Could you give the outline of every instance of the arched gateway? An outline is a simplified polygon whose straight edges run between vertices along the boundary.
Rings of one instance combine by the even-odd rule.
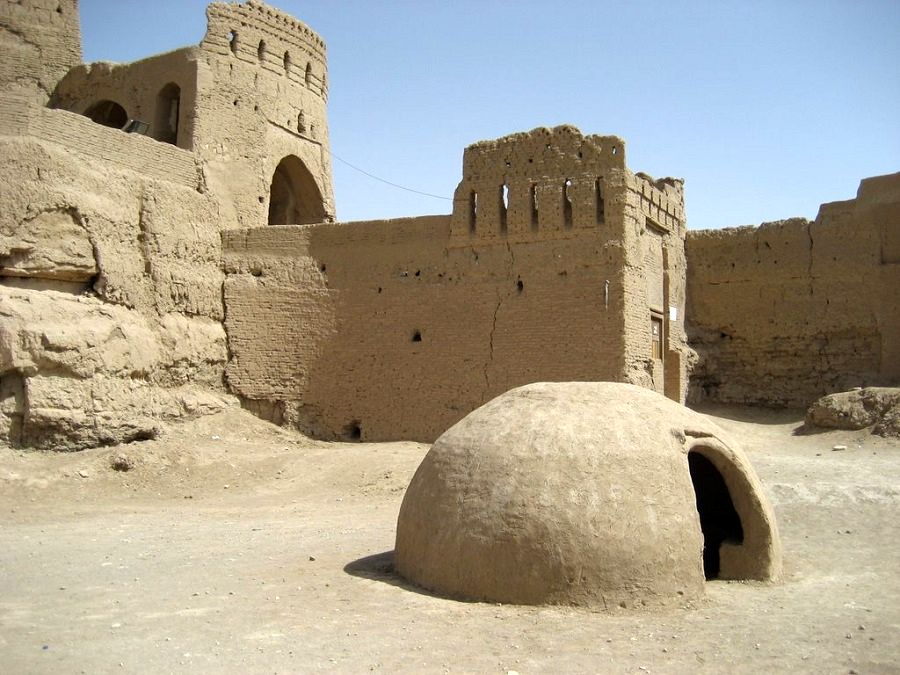
[[[278,164],[273,175],[270,192],[268,219],[269,225],[290,224],[309,224],[323,222],[326,215],[322,196],[314,178],[303,162],[295,155],[288,155]]]

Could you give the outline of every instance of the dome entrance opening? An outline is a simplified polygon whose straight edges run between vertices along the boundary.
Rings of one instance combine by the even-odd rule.
[[[704,540],[703,555],[704,574],[707,580],[719,578],[721,568],[720,549],[723,543],[743,544],[744,534],[742,523],[722,474],[710,460],[695,450],[688,454],[689,470],[694,489],[701,528]]]

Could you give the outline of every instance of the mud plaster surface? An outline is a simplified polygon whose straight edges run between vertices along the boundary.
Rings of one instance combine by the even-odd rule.
[[[454,602],[415,592],[387,573],[388,558],[356,562],[391,549],[403,488],[428,447],[410,443],[346,445],[318,443],[270,426],[238,411],[189,422],[161,440],[63,455],[0,450],[0,657],[5,672],[489,672],[692,672],[900,673],[900,532],[896,516],[900,502],[900,446],[862,431],[795,435],[803,416],[721,408],[713,411],[716,421],[741,440],[774,504],[783,538],[786,582],[777,586],[716,582],[708,583],[707,598],[691,606],[653,613],[630,608],[606,614],[564,607],[540,608]],[[133,459],[134,469],[122,473],[108,468],[117,454]]]

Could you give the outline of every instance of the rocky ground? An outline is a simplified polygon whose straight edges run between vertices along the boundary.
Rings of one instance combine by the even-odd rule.
[[[449,601],[409,588],[389,572],[395,522],[404,488],[428,447],[416,443],[338,444],[316,442],[269,425],[235,409],[185,424],[158,439],[65,455],[0,449],[0,671],[14,673],[197,672],[519,672],[691,673],[706,672],[899,673],[900,664],[900,442],[861,431],[802,432],[802,414],[720,408],[706,411],[742,442],[775,505],[784,544],[785,581],[777,585],[712,582],[702,603],[659,612],[629,609],[606,613],[567,607],[535,608]]]

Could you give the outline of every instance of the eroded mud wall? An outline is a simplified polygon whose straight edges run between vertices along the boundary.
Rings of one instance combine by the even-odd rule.
[[[227,354],[222,316],[219,221],[216,201],[204,188],[201,168],[193,154],[168,144],[102,126],[82,116],[0,97],[0,183],[6,187],[0,192],[0,440],[15,446],[75,449],[154,436],[166,421],[223,408],[223,373]]]
[[[312,227],[278,227],[225,234],[227,328],[232,358],[228,368],[228,384],[267,417],[299,426],[319,436],[369,440],[404,439],[431,440],[473,408],[516,385],[542,380],[621,379],[624,366],[621,295],[604,305],[604,281],[621,269],[620,258],[591,236],[497,247],[445,249],[450,217],[437,216],[402,220]]]
[[[0,92],[41,104],[46,103],[58,81],[71,68],[81,62],[80,24],[77,12],[77,0],[5,0],[0,6]]]
[[[900,173],[863,180],[855,200],[823,204],[815,221],[796,219],[749,227],[687,233],[689,340],[702,359],[692,378],[692,398],[733,402],[804,406],[824,394],[856,386],[897,384],[900,380]]]

